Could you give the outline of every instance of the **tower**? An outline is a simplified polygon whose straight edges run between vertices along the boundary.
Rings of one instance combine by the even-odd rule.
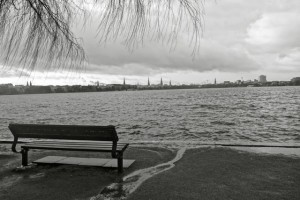
[[[148,76],[148,86],[150,86],[150,81]]]
[[[123,80],[123,85],[126,85],[125,76]]]
[[[169,86],[172,86],[171,79],[169,82]]]
[[[163,81],[161,77],[161,80],[160,85],[163,86]]]
[[[214,84],[216,85],[217,84],[216,79],[215,77]]]
[[[266,83],[267,82],[266,77],[266,75],[260,75],[259,78],[259,82],[262,83]]]

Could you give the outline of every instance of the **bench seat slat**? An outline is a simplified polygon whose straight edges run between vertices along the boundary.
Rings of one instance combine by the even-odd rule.
[[[68,148],[93,149],[107,149],[111,150],[112,148],[112,144],[106,144],[92,143],[88,144],[73,142],[63,143],[51,142],[53,143],[47,142],[49,143],[40,142],[42,143],[35,142],[33,143],[28,143],[24,145],[20,146],[22,147],[29,148],[42,147],[57,148],[59,147]],[[117,144],[117,151],[121,151],[127,144]]]
[[[54,143],[59,144],[67,144],[71,143],[72,144],[76,144],[91,145],[91,144],[98,145],[103,145],[112,146],[112,142],[106,142],[90,141],[84,141],[86,142],[78,141],[62,141],[56,140],[54,141],[35,141],[28,143],[31,144],[50,144]],[[125,142],[118,142],[118,145],[125,145],[129,143],[127,141],[127,143]]]
[[[32,149],[37,149],[54,150],[62,150],[79,151],[87,151],[104,152],[111,152],[111,149],[107,149],[91,148],[74,148],[59,146],[55,147],[51,146],[34,146],[36,147],[32,147]],[[121,152],[121,150],[116,150],[116,152]]]
[[[63,149],[68,150],[66,149],[73,150],[84,150],[89,151],[87,150],[96,151],[105,151],[110,152],[112,151],[111,147],[102,147],[90,146],[70,145],[44,145],[40,144],[42,145],[24,145],[20,146],[23,148],[36,149]],[[123,149],[122,147],[118,147],[116,150],[117,152],[121,152]]]
[[[112,145],[111,143],[106,144],[102,143],[92,143],[88,144],[84,143],[72,143],[74,142],[66,143],[55,142],[49,143],[51,142],[46,143],[42,142],[40,143],[34,142],[36,143],[28,143],[24,145],[21,146],[24,147],[29,147],[45,145],[46,146],[78,146],[87,147],[104,148],[108,148],[112,149]],[[125,147],[128,144],[122,143],[124,144],[120,144],[118,143],[116,147],[118,148],[116,149],[121,149]]]
[[[99,150],[106,149],[111,151],[111,148],[109,147],[103,147],[87,146],[74,146],[68,145],[70,146],[63,145],[65,146],[59,145],[29,145],[25,146],[20,146],[23,148],[33,148],[31,149],[42,147],[54,149],[57,148],[61,148],[59,147],[63,148],[68,149],[66,148],[75,149],[96,149],[94,150],[98,149]],[[122,148],[117,148],[117,150],[119,150]]]
[[[112,145],[94,145],[78,144],[55,144],[57,143],[49,144],[51,143],[47,144],[43,144],[36,143],[34,144],[27,144],[20,146],[22,147],[26,147],[43,146],[66,146],[81,147],[100,148],[108,148],[112,149]],[[118,145],[117,148],[122,148],[126,145]]]

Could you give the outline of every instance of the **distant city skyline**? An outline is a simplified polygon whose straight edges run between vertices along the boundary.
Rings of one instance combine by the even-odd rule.
[[[193,84],[198,85],[215,84],[234,83],[247,83],[251,82],[256,83],[277,82],[275,81],[284,82],[291,81],[294,79],[300,79],[300,76],[296,76],[292,77],[288,80],[268,80],[266,75],[261,75],[256,78],[252,79],[244,79],[242,76],[240,79],[230,80],[217,80],[219,79],[215,78],[212,80],[206,80],[199,83],[200,82],[179,83],[178,81],[170,79],[165,79],[161,76],[159,80],[152,80],[151,77],[147,77],[146,81],[138,81],[136,82],[130,81],[125,77],[124,77],[118,82],[113,82],[107,83],[99,81],[101,80],[87,82],[86,84],[79,84],[81,83],[75,81],[74,84],[61,84],[57,83],[53,84],[44,84],[47,82],[42,82],[42,85],[38,82],[34,82],[34,80],[29,80],[25,82],[18,84],[11,82],[4,82],[2,83],[0,79],[0,85],[7,84],[18,85],[29,86],[33,85],[33,82],[35,83],[34,85],[45,86],[54,85],[62,85],[60,86],[67,85],[87,85],[85,86],[92,85],[108,85],[112,84],[127,85],[135,85],[154,86],[154,85],[158,86],[169,85],[169,86],[174,85],[189,85]]]
[[[120,41],[110,42],[103,46],[98,44],[96,35],[97,19],[92,17],[83,30],[79,23],[73,27],[75,35],[82,39],[89,63],[83,71],[70,71],[61,69],[45,70],[38,68],[33,72],[23,70],[16,66],[9,66],[2,70],[0,59],[0,83],[25,84],[28,80],[39,85],[72,85],[76,84],[87,85],[91,82],[98,81],[102,83],[122,83],[125,76],[127,84],[146,84],[149,76],[151,83],[159,84],[161,77],[167,82],[172,79],[172,84],[189,84],[214,83],[215,77],[218,82],[241,80],[258,79],[259,75],[266,74],[268,81],[288,81],[295,77],[300,76],[300,40],[299,36],[300,28],[300,0],[257,0],[249,1],[224,0],[220,1],[205,1],[205,28],[201,42],[199,51],[194,59],[191,55],[192,48],[187,39],[187,34],[184,30],[179,33],[176,48],[171,50],[167,45],[157,43],[153,41],[145,41],[143,45],[130,51]]]

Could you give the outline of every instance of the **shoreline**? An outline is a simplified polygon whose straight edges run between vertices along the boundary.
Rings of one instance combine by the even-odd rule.
[[[285,87],[299,87],[300,85],[284,83],[283,85],[271,85],[271,81],[268,85],[264,85],[248,83],[243,85],[235,84],[221,84],[213,85],[215,84],[201,85],[185,85],[163,86],[146,86],[143,88],[137,88],[136,89],[137,85],[125,85],[117,84],[116,89],[109,89],[109,87],[105,89],[101,89],[97,91],[98,87],[96,86],[89,86],[83,85],[78,88],[84,87],[83,88],[87,89],[83,91],[77,90],[79,91],[74,91],[73,87],[77,88],[79,85],[73,85],[61,86],[63,85],[56,86],[46,85],[26,86],[24,85],[22,86],[24,90],[29,89],[29,92],[26,93],[18,91],[21,89],[16,90],[14,85],[10,90],[15,90],[15,91],[7,93],[0,93],[0,96],[30,95],[53,94],[62,94],[91,93],[114,92],[148,91],[173,90],[190,90],[213,89],[217,89],[248,88],[262,88]],[[57,87],[60,89],[59,92],[53,91],[55,90],[50,88],[55,88]],[[72,91],[64,91],[70,89]],[[289,82],[288,80],[283,82]]]
[[[163,142],[159,141],[131,141],[133,142],[126,141],[122,141],[129,143],[131,147],[142,147],[157,148],[176,149],[185,148],[189,149],[193,149],[209,147],[226,147],[238,150],[244,151],[261,154],[268,154],[288,156],[296,157],[300,157],[300,143],[284,143],[276,142],[278,143],[266,142],[254,142],[250,143],[244,142],[237,143],[219,142],[209,142],[179,141],[167,141]],[[11,140],[0,140],[0,145],[11,145],[14,142]],[[19,144],[27,143],[32,141],[18,141]],[[1,153],[1,146],[0,147],[0,155]]]
[[[187,149],[184,153],[182,158],[176,161],[173,167],[157,175],[150,177],[139,186],[136,191],[129,195],[127,199],[200,199],[229,199],[257,199],[253,193],[259,192],[261,198],[279,199],[287,194],[290,199],[300,199],[300,194],[297,189],[300,184],[300,157],[266,154],[259,154],[226,147],[204,147],[193,149]],[[125,154],[125,159],[135,159],[136,161],[132,166],[124,170],[124,174],[118,175],[115,169],[107,169],[92,167],[65,165],[34,165],[26,169],[17,168],[21,162],[21,156],[10,152],[10,145],[0,144],[0,199],[89,199],[97,197],[106,187],[114,183],[122,183],[124,178],[139,171],[168,163],[175,158],[178,150],[155,147],[139,147],[131,146]],[[95,157],[95,154],[78,152],[56,151],[30,151],[29,156],[30,161],[53,154],[58,155]],[[109,157],[109,154],[96,154],[98,158]],[[257,188],[252,185],[257,185]]]

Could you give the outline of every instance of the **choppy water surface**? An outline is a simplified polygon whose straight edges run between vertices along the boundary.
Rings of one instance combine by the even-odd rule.
[[[48,94],[5,96],[0,96],[0,139],[8,139],[13,138],[7,127],[10,122],[21,123],[62,124],[105,125],[115,125],[121,139],[135,141],[151,141],[183,143],[203,142],[250,143],[271,143],[300,144],[300,87],[273,87],[271,88],[238,88],[216,89],[179,90],[136,91],[89,93]]]

